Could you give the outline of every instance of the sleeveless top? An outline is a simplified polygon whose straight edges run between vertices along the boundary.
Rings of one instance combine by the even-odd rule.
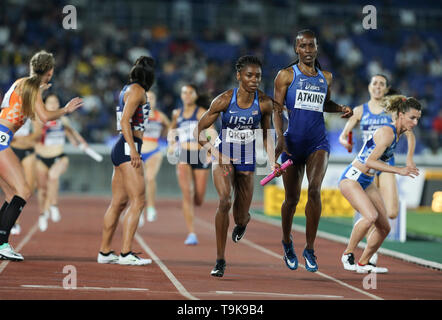
[[[159,139],[161,135],[163,129],[163,125],[161,121],[161,116],[158,110],[153,110],[149,115],[148,119],[148,123],[145,129],[143,137],[143,140],[152,141],[157,142]],[[151,115],[153,113],[152,117]]]
[[[5,119],[12,123],[16,129],[21,127],[24,123],[26,119],[25,118],[22,107],[22,99],[15,90],[18,83],[18,79],[10,88],[6,93],[2,101],[1,106],[0,118]]]
[[[184,111],[184,107],[181,108],[180,114],[177,120],[177,126],[178,138],[180,143],[191,142],[196,142],[196,139],[194,137],[194,131],[198,123],[197,115],[199,108],[197,105],[193,113],[190,118],[184,118],[183,115]]]
[[[56,145],[64,145],[65,143],[65,131],[64,126],[61,119],[55,119],[57,120],[48,121],[44,126],[42,130],[41,143],[45,145],[45,146]]]
[[[360,163],[365,164],[368,158],[376,147],[376,145],[374,141],[373,134],[364,144],[362,148],[356,158]],[[394,155],[394,151],[396,147],[397,143],[397,134],[396,127],[389,123],[384,126],[388,126],[392,128],[394,133],[394,137],[393,141],[389,147],[385,150],[379,159],[380,160],[387,163]],[[373,174],[377,171],[372,169],[371,169],[367,172]]]
[[[226,155],[229,155],[231,158],[238,159],[240,163],[245,164],[255,163],[255,141],[256,137],[255,130],[259,128],[262,116],[258,96],[258,91],[256,91],[254,99],[250,107],[245,109],[239,107],[237,103],[237,96],[238,88],[234,88],[230,103],[226,111],[221,113],[222,126],[221,131],[216,141],[215,146],[219,147],[219,150]]]
[[[135,112],[130,121],[131,126],[132,130],[139,131],[144,131],[148,121],[148,117],[150,109],[150,105],[148,101],[144,105],[140,104],[137,108]],[[120,93],[119,98],[119,103],[116,108],[117,124],[117,130],[121,132],[121,127],[120,123],[124,109],[124,96],[126,92],[131,85],[131,84],[124,86]]]
[[[285,104],[289,112],[289,117],[288,128],[283,135],[292,140],[294,139],[315,141],[326,136],[326,132],[323,114],[323,108],[326,98],[328,86],[326,79],[320,69],[316,68],[318,74],[313,77],[306,76],[302,73],[297,65],[293,65],[294,76],[292,82],[287,91],[285,100]]]
[[[379,114],[373,114],[368,107],[368,103],[363,103],[363,111],[362,116],[360,122],[360,129],[362,133],[362,137],[364,142],[368,140],[374,133],[377,129],[387,124],[390,124],[392,121],[391,115],[384,111]]]

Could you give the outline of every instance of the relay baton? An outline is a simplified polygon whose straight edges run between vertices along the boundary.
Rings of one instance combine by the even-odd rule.
[[[89,156],[93,159],[98,162],[101,162],[103,159],[102,155],[99,154],[95,151],[89,147],[84,146],[86,145],[81,144],[80,147],[81,151],[82,150]]]
[[[350,131],[348,135],[348,143],[350,144],[350,148],[348,149],[348,153],[351,153],[352,151],[353,142],[352,139],[352,131]]]
[[[260,181],[260,184],[263,186],[272,180],[276,175],[276,170],[277,172],[276,168],[275,170]],[[293,164],[293,161],[290,159],[286,160],[281,166],[279,170],[285,170],[285,169]]]

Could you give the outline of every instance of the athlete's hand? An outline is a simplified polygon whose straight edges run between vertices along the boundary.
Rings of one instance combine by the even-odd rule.
[[[292,155],[288,150],[285,141],[283,137],[279,138],[278,137],[275,149],[275,160],[279,159],[279,157],[284,151],[288,156],[292,156]]]
[[[353,113],[352,109],[348,106],[342,106],[342,113],[341,118],[350,118],[353,114]]]
[[[67,113],[71,113],[73,112],[77,109],[83,106],[83,101],[81,98],[77,97],[75,98],[74,98],[67,103],[65,107],[64,107]]]
[[[348,138],[345,139],[342,137],[339,138],[339,143],[344,147],[350,152],[351,151],[353,146],[351,145],[353,144],[348,143]]]
[[[281,165],[279,163],[275,162],[275,164],[271,166],[271,170],[275,172],[275,176],[278,177],[279,177],[283,174],[283,170],[281,170]]]
[[[139,168],[141,166],[142,160],[140,154],[135,150],[131,150],[130,155],[131,161],[131,165],[135,168]]]
[[[402,176],[408,176],[412,178],[414,178],[419,175],[419,169],[415,167],[407,166],[399,169],[399,174]]]

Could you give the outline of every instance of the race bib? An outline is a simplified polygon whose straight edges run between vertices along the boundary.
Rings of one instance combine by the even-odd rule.
[[[64,145],[65,143],[65,135],[64,131],[59,131],[57,132],[52,132],[46,136],[44,141],[44,145],[50,146],[51,145]]]
[[[116,114],[116,123],[117,131],[121,131],[122,130],[121,127],[120,122],[122,118],[122,113],[121,111],[117,111]]]
[[[9,134],[2,132],[0,132],[0,145],[8,146],[9,144],[10,138]]]
[[[345,177],[351,180],[357,181],[358,179],[362,173],[360,170],[352,166],[347,172],[346,171]]]
[[[236,129],[227,128],[226,131],[226,142],[230,143],[243,144],[247,144],[254,141],[255,139],[255,131],[251,129],[235,130]]]
[[[181,127],[177,129],[179,136],[179,140],[181,143],[195,140],[193,134],[195,129],[197,125],[197,121],[191,121],[184,123]]]
[[[130,156],[130,147],[126,141],[124,144],[124,149],[125,155]],[[136,150],[138,150],[138,143],[136,142],[134,142]]]
[[[307,91],[305,90],[297,89],[295,103],[294,108],[306,110],[319,112],[323,112],[323,105],[325,101],[326,94],[324,93]]]

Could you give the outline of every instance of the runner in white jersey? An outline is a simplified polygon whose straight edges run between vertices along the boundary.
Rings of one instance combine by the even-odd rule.
[[[85,139],[71,126],[67,117],[60,117],[62,118],[46,122],[41,128],[41,137],[40,141],[35,147],[37,156],[36,167],[39,206],[41,215],[39,217],[38,223],[41,231],[46,231],[48,224],[48,217],[54,222],[58,222],[61,218],[58,206],[58,200],[59,182],[60,176],[68,169],[69,160],[64,150],[66,136],[72,145],[76,146],[83,144],[87,146]],[[51,111],[58,110],[60,106],[59,98],[53,93],[47,96],[45,100],[45,105],[46,109]]]

